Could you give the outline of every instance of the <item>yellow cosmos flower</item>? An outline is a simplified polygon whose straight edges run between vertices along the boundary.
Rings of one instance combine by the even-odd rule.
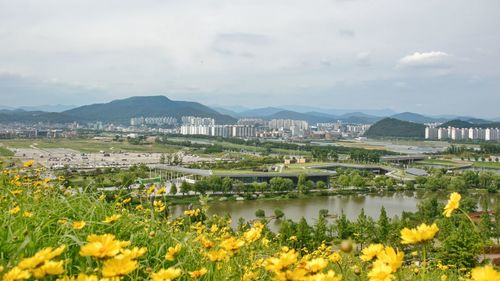
[[[262,238],[261,242],[264,248],[268,248],[269,246],[269,242],[270,242],[267,238],[263,237],[265,238]]]
[[[64,181],[65,179],[65,177],[63,176],[58,176],[58,180],[60,181]]]
[[[335,252],[331,254],[328,258],[331,262],[335,263],[339,263],[340,262],[342,258],[340,254],[337,252]]]
[[[95,275],[89,275],[82,273],[80,273],[77,278],[77,281],[97,281],[100,279]]]
[[[122,204],[126,204],[130,202],[131,202],[131,198],[127,198],[123,200],[122,203]]]
[[[401,230],[401,237],[402,239],[401,243],[404,244],[417,244],[429,240],[433,239],[436,234],[439,230],[439,229],[435,223],[430,226],[423,223],[420,225],[415,229],[411,229],[405,228]]]
[[[471,272],[471,279],[468,280],[470,281],[496,281],[500,280],[500,272],[495,270],[491,265],[486,265],[488,266],[474,268]]]
[[[79,230],[85,227],[86,226],[86,222],[84,221],[76,221],[72,223],[72,228],[76,230]]]
[[[155,212],[162,212],[164,211],[166,207],[164,203],[161,201],[157,201],[156,199],[153,203],[154,208]]]
[[[104,277],[111,277],[124,276],[128,274],[137,268],[137,261],[127,258],[120,258],[114,257],[116,258],[109,259],[104,262],[103,266],[102,273]]]
[[[220,243],[220,247],[224,249],[229,252],[231,252],[233,253],[239,250],[239,248],[243,246],[245,242],[241,240],[237,239],[233,237],[230,237],[224,240]]]
[[[443,274],[442,274],[440,278],[441,281],[446,281],[447,279],[447,275]]]
[[[65,249],[65,245],[62,245],[54,250],[52,247],[48,247],[43,249],[39,251],[33,256],[29,258],[26,258],[20,261],[18,265],[19,268],[24,270],[25,269],[29,269],[27,270],[33,269],[41,265],[45,262],[50,260],[62,254],[62,253]]]
[[[228,258],[228,254],[226,250],[220,249],[221,250],[211,251],[210,251],[205,254],[209,259],[210,261],[215,262],[219,262],[227,259]]]
[[[362,255],[360,256],[361,260],[366,261],[364,262],[370,261],[375,257],[382,251],[384,250],[384,245],[380,244],[372,244],[362,250]]]
[[[82,256],[91,256],[99,258],[114,257],[119,253],[122,248],[127,247],[130,243],[129,241],[125,241],[115,240],[115,236],[111,234],[97,235],[92,234],[87,237],[87,240],[89,243],[81,247],[79,254]]]
[[[243,237],[245,240],[245,241],[249,243],[253,242],[257,240],[261,237],[262,229],[263,231],[264,225],[260,222],[256,222],[253,227],[249,230],[243,233]]]
[[[293,264],[297,261],[297,255],[295,251],[294,250],[290,250],[290,251],[280,253],[280,254],[279,258],[273,257],[266,259],[263,264],[266,270],[275,272],[275,273],[279,272]]]
[[[29,168],[33,166],[35,162],[34,160],[29,160],[25,162],[24,162],[23,166]]]
[[[24,270],[18,267],[14,267],[4,275],[2,280],[5,281],[12,281],[29,279],[31,276],[30,272],[28,270]]]
[[[123,258],[132,259],[136,259],[142,256],[147,252],[147,248],[143,247],[139,248],[137,247],[135,247],[131,249],[122,249],[120,250],[120,254],[115,257],[118,258]]]
[[[369,281],[391,281],[393,278],[392,272],[392,268],[384,263],[380,261],[375,261],[373,265],[373,268],[369,271],[367,275],[369,279]]]
[[[113,223],[117,221],[121,218],[121,215],[117,214],[113,214],[112,216],[106,217],[104,221],[102,222],[107,223]]]
[[[168,261],[172,261],[174,260],[176,255],[181,251],[181,245],[179,244],[177,244],[173,247],[169,247],[166,254],[165,259]]]
[[[329,270],[326,274],[324,273],[319,273],[310,277],[308,280],[313,281],[340,281],[342,280],[342,276],[336,275],[336,274],[333,270]]]
[[[391,247],[385,247],[385,249],[378,254],[378,260],[384,263],[390,267],[391,267],[393,273],[397,271],[397,269],[401,267],[404,258],[404,254],[405,253],[396,251]]]
[[[64,262],[62,261],[57,262],[53,261],[45,261],[43,265],[33,270],[33,275],[36,279],[40,279],[45,277],[49,275],[60,275],[64,273]]]
[[[169,281],[173,280],[178,277],[182,274],[182,271],[180,269],[174,268],[170,267],[172,268],[165,269],[161,269],[156,273],[152,273],[151,277],[152,279],[152,281]]]
[[[33,213],[29,212],[30,211],[26,211],[23,213],[23,217],[28,218],[29,218],[33,217]]]
[[[21,207],[17,206],[12,208],[9,210],[9,213],[14,215],[18,213],[19,213],[20,209],[20,208]]]
[[[451,217],[453,211],[459,207],[460,199],[461,201],[461,196],[459,193],[455,192],[451,193],[451,194],[446,206],[444,208],[443,215],[447,217]]]
[[[191,217],[195,217],[199,215],[201,211],[200,209],[195,209],[197,210],[188,210],[184,211],[184,215]]]
[[[189,272],[190,277],[196,280],[207,273],[209,271],[204,267],[200,269],[195,271]]]
[[[328,265],[328,261],[322,258],[316,258],[311,260],[306,263],[305,269],[311,273],[316,273],[321,271]]]

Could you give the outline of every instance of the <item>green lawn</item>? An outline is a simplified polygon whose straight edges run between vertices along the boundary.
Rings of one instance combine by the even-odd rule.
[[[474,162],[473,165],[473,167],[481,168],[496,169],[500,169],[500,162]]]

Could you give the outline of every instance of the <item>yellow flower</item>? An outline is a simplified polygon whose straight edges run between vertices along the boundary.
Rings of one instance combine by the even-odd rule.
[[[63,225],[67,223],[67,220],[65,219],[59,219],[58,221],[58,225],[59,224]]]
[[[65,179],[65,177],[63,176],[58,176],[58,180],[60,181],[64,181]]]
[[[486,265],[488,266],[474,268],[471,272],[471,277],[470,281],[496,281],[500,280],[500,272],[495,270],[491,265]]]
[[[23,217],[27,218],[31,218],[33,215],[34,214],[28,211],[26,211],[23,213]]]
[[[331,262],[336,263],[340,262],[342,258],[340,254],[337,252],[332,253],[329,257],[328,257]]]
[[[404,257],[404,253],[395,251],[392,247],[385,247],[385,250],[381,251],[378,255],[378,260],[386,264],[391,267],[393,273],[396,272],[399,267],[401,267]]]
[[[152,273],[152,281],[170,281],[178,277],[182,274],[182,271],[180,269],[174,268],[170,267],[172,268],[165,269],[161,269],[156,273]]]
[[[362,250],[362,255],[360,256],[361,260],[366,261],[364,262],[370,261],[375,257],[382,251],[384,250],[384,246],[381,244],[372,244]]]
[[[104,262],[103,266],[102,273],[104,277],[109,277],[124,276],[131,272],[137,268],[137,261],[127,258],[120,258],[114,257],[116,258],[109,259]]]
[[[459,203],[461,199],[461,195],[459,193],[455,192],[451,193],[451,194],[446,206],[444,208],[443,215],[445,215],[447,217],[451,217],[451,215],[455,209],[456,209],[459,207]]]
[[[127,198],[123,200],[122,203],[122,204],[126,204],[130,202],[131,202],[131,198]]]
[[[165,258],[168,261],[172,261],[174,260],[176,255],[181,251],[181,245],[179,244],[177,244],[173,247],[169,247],[166,255]]]
[[[291,251],[283,252],[281,253],[279,258],[272,257],[265,260],[264,262],[264,266],[266,270],[272,271],[276,273],[288,267],[293,264],[297,261],[297,255],[294,250],[289,250]]]
[[[87,237],[87,240],[89,243],[81,247],[79,254],[82,256],[93,256],[99,258],[113,257],[117,255],[123,247],[127,247],[130,243],[129,241],[125,241],[115,240],[115,236],[111,234],[97,235],[92,234]]]
[[[117,258],[121,258],[136,259],[142,256],[147,252],[147,248],[145,247],[137,248],[139,247],[135,247],[131,249],[122,249],[120,250],[120,254],[115,257]]]
[[[184,215],[191,217],[195,217],[199,215],[201,211],[200,209],[195,209],[197,210],[188,210],[184,211]]]
[[[312,273],[316,273],[321,271],[322,270],[328,265],[328,261],[322,258],[316,258],[307,262],[305,268],[308,271]]]
[[[121,215],[117,214],[113,214],[112,216],[106,217],[104,221],[102,222],[107,223],[112,223],[116,222],[120,217],[121,219]]]
[[[64,267],[63,269],[64,262],[62,261],[57,262],[53,261],[45,261],[43,265],[33,270],[33,275],[36,279],[40,279],[43,278],[48,275],[59,275],[64,273]]]
[[[391,281],[393,278],[392,272],[392,268],[384,263],[380,261],[375,261],[373,265],[373,268],[368,272],[367,276],[368,276],[370,281]]]
[[[190,277],[196,280],[207,273],[209,271],[204,267],[200,269],[195,271],[189,272]]]
[[[261,241],[261,242],[263,246],[263,247],[267,248],[269,247],[269,243],[270,241],[266,238],[264,237]]]
[[[221,250],[214,251],[210,251],[205,254],[210,260],[210,261],[215,262],[223,261],[223,260],[227,259],[228,255],[228,254],[225,250],[221,249]]]
[[[423,223],[420,225],[415,229],[411,229],[405,228],[401,230],[401,237],[402,239],[401,243],[404,244],[417,244],[429,240],[433,239],[436,234],[439,230],[439,229],[435,223],[430,226]]]
[[[446,281],[447,280],[447,276],[444,274],[442,274],[440,278],[441,281]]]
[[[197,241],[201,241],[200,242],[204,248],[210,249],[211,248],[214,246],[214,243],[208,239],[203,235],[201,235],[196,238]]]
[[[166,207],[164,203],[162,201],[158,201],[156,199],[153,203],[154,208],[155,212],[159,212],[157,213],[164,211]]]
[[[29,258],[26,258],[20,261],[18,265],[19,268],[24,270],[25,269],[33,269],[41,265],[45,262],[50,260],[60,255],[65,249],[65,245],[62,245],[54,250],[52,247],[48,247],[43,249],[39,251],[33,256]]]
[[[243,246],[245,242],[241,240],[238,240],[233,237],[230,237],[224,240],[220,243],[220,247],[224,249],[229,252],[234,252],[238,251],[239,248]]]
[[[14,267],[8,272],[4,275],[2,280],[5,281],[11,281],[20,280],[29,279],[31,275],[29,271],[28,270],[24,270],[18,267]]]
[[[249,230],[243,233],[243,236],[247,243],[253,242],[259,239],[261,235],[262,229],[263,231],[264,225],[260,222],[256,222],[253,227]]]
[[[326,274],[322,273],[319,273],[315,275],[310,277],[308,280],[313,281],[340,281],[342,280],[342,276],[337,276],[333,270],[329,270]]]
[[[77,281],[97,281],[99,280],[97,276],[95,275],[89,275],[82,273],[80,273],[77,278]]]
[[[257,273],[252,271],[247,271],[249,272],[245,272],[241,279],[241,281],[249,281],[256,280],[258,276],[258,274]]]
[[[72,225],[73,229],[78,230],[79,230],[85,227],[86,223],[85,221],[76,221],[72,223]]]
[[[291,241],[297,241],[297,236],[291,236],[291,238],[290,236],[288,240]]]
[[[18,213],[19,213],[20,209],[20,207],[18,206],[15,207],[10,209],[9,212],[9,213],[14,215]]]
[[[35,162],[34,160],[29,160],[25,162],[24,162],[23,166],[28,168],[33,166]]]

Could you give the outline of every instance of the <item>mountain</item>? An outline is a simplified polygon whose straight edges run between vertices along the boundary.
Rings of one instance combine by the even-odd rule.
[[[239,115],[239,113],[225,108],[213,106],[211,108],[218,112],[222,114],[231,116],[237,118]]]
[[[304,120],[311,124],[322,123],[331,122],[335,120],[330,117],[322,116],[321,116],[302,113],[286,110],[282,110],[274,114],[267,116],[266,119],[287,119],[300,120]]]
[[[384,118],[373,125],[366,131],[365,136],[370,137],[386,137],[409,138],[425,138],[425,126],[421,124],[399,120],[394,118]]]
[[[241,112],[239,114],[240,117],[267,117],[271,115],[275,114],[281,111],[283,111],[283,109],[275,107],[264,107],[266,108],[261,108],[253,109]]]
[[[15,110],[2,110],[0,113],[0,123],[20,122],[29,123],[47,122],[54,123],[70,123],[76,121],[78,119],[64,114],[52,112],[33,111]]]
[[[183,116],[193,116],[214,118],[218,124],[226,124],[235,123],[236,119],[230,116],[222,114],[208,107],[196,102],[178,101],[171,100],[164,96],[138,96],[119,100],[115,100],[108,103],[87,105],[68,110],[63,112],[65,115],[87,121],[98,121],[126,124],[130,123],[130,118],[144,116],[144,117],[165,116],[170,116],[179,119]]]
[[[338,116],[338,119],[346,123],[363,124],[372,124],[382,119],[382,117],[366,114],[362,112],[350,112],[352,113],[348,113]]]
[[[500,122],[495,122],[479,123],[475,123],[458,119],[455,119],[442,124],[438,127],[447,128],[447,127],[462,128],[500,128]]]
[[[78,106],[72,105],[65,105],[58,104],[54,105],[50,105],[30,106],[21,106],[17,108],[20,109],[27,111],[35,111],[54,112],[62,112],[76,107]]]
[[[424,124],[425,123],[444,122],[447,120],[445,119],[439,119],[422,115],[420,114],[409,112],[402,112],[404,113],[399,113],[391,116],[391,118],[394,118],[403,121],[418,123]]]

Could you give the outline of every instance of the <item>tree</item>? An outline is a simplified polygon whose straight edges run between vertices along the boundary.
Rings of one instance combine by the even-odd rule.
[[[264,218],[265,216],[265,211],[262,209],[257,209],[255,212],[255,216],[258,218]]]
[[[459,222],[459,226],[445,227],[442,228],[451,230],[451,233],[444,232],[439,235],[442,245],[437,253],[438,258],[442,260],[443,264],[452,264],[458,268],[464,267],[465,268],[473,268],[477,263],[477,257],[480,253],[481,249],[481,239],[474,229],[470,225],[469,221],[464,220]],[[454,223],[450,220],[445,220],[444,223]]]
[[[172,195],[176,195],[178,191],[177,188],[176,184],[174,183],[172,183],[170,190],[170,194]]]
[[[363,208],[362,208],[360,213],[355,224],[355,232],[356,240],[361,243],[360,244],[362,249],[366,243],[370,241],[373,236],[373,233],[375,233],[375,228],[373,220],[369,217],[366,216]]]
[[[365,185],[365,181],[362,176],[361,176],[358,174],[356,174],[351,180],[352,185],[356,187],[364,187]]]
[[[311,235],[311,228],[304,217],[302,217],[297,225],[297,230],[296,234],[298,246],[297,248],[301,249],[305,247],[310,249]]]
[[[383,243],[387,242],[390,231],[390,223],[384,206],[382,206],[380,211],[380,215],[377,224],[377,231],[379,242]]]
[[[313,239],[314,243],[314,247],[318,247],[322,242],[327,240],[327,222],[325,216],[320,213],[319,214],[318,219],[315,225],[314,226],[314,234]]]
[[[344,174],[343,174],[338,177],[337,182],[338,183],[340,187],[348,187],[350,183],[350,180],[348,176]]]
[[[231,178],[227,177],[224,177],[222,181],[222,189],[223,193],[226,193],[233,189],[233,182]]]
[[[350,222],[347,218],[345,214],[342,209],[340,217],[337,220],[336,227],[338,239],[347,239],[351,237],[353,232],[353,230]]]
[[[184,181],[183,181],[180,188],[181,193],[184,195],[190,191],[191,190],[191,186],[188,182]]]
[[[159,162],[161,164],[165,164],[165,160],[166,160],[165,154],[162,153],[160,157]]]
[[[307,180],[307,176],[305,174],[301,173],[298,177],[297,185],[297,189],[300,194],[305,193],[306,189],[307,189],[306,184]]]
[[[284,217],[284,213],[281,209],[277,208],[274,210],[274,214],[276,219],[280,219]]]
[[[316,187],[321,190],[326,189],[326,185],[325,182],[321,181],[317,181],[319,182],[316,182]]]

